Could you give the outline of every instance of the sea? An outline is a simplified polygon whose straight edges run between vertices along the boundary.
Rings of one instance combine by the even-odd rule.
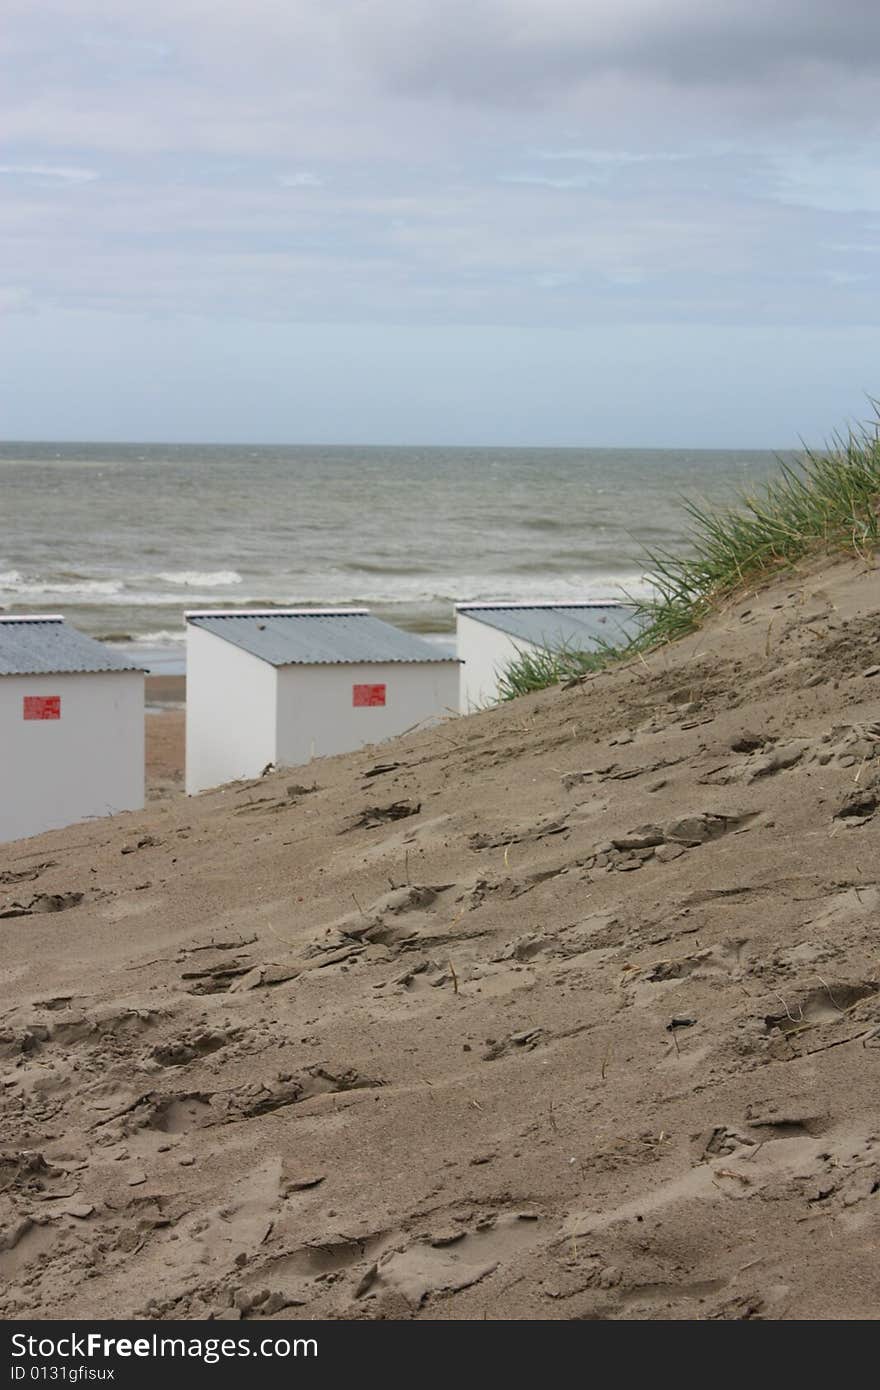
[[[184,671],[183,610],[201,607],[366,605],[378,616],[444,645],[452,640],[455,602],[599,599],[645,593],[652,550],[680,550],[689,544],[685,497],[723,506],[764,481],[788,454],[735,450],[343,447],[9,442],[0,445],[0,611],[61,613],[79,628],[132,654],[153,673],[172,674]]]

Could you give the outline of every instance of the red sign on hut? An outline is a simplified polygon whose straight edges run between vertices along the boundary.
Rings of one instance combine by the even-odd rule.
[[[386,683],[378,684],[354,684],[353,689],[353,707],[377,707],[386,705]]]
[[[61,697],[57,695],[47,696],[25,695],[23,699],[23,719],[27,721],[32,720],[59,720],[61,716]]]

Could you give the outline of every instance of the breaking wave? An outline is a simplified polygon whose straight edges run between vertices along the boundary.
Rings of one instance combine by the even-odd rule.
[[[242,583],[242,576],[236,570],[220,570],[209,572],[192,571],[162,572],[158,574],[157,578],[168,584],[197,589],[208,588],[219,588],[233,586]]]

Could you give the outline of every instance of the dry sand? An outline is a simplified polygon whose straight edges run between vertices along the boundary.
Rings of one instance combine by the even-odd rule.
[[[375,748],[191,799],[167,793],[146,810],[3,847],[0,857],[2,1155],[0,1159],[0,1311],[8,1317],[633,1318],[874,1318],[880,1305],[880,672],[880,581],[854,564],[797,574],[736,605],[705,632],[629,668]],[[153,757],[174,772],[173,738],[166,724]]]

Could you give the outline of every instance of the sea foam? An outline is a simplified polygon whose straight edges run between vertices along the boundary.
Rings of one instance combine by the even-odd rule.
[[[242,583],[242,577],[236,570],[222,570],[210,572],[190,571],[160,572],[157,577],[162,581],[168,584],[189,588],[218,588],[236,585]]]

